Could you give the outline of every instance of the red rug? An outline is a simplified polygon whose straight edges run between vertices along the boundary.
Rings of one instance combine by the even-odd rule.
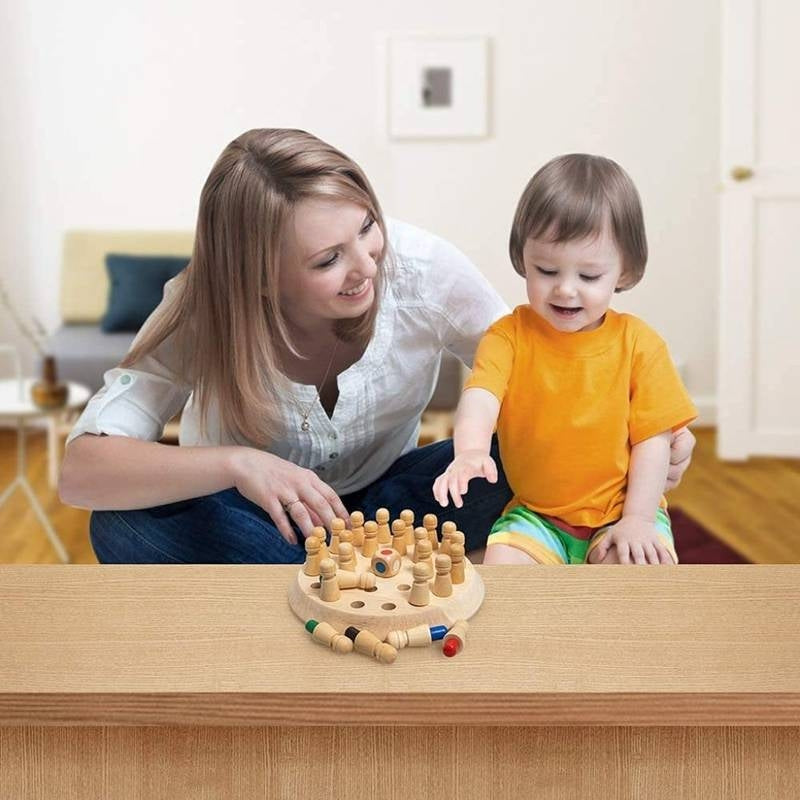
[[[750,563],[748,560],[719,540],[710,532],[685,512],[678,508],[670,507],[669,509],[675,545],[681,564],[735,564]]]

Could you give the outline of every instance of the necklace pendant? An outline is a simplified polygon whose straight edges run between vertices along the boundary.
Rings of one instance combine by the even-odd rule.
[[[305,419],[304,419],[300,427],[303,432],[307,432],[310,428],[309,422]]]

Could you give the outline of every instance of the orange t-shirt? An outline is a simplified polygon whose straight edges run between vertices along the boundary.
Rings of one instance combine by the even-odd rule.
[[[501,403],[497,427],[502,463],[515,496],[506,508],[521,504],[537,512],[563,520],[570,525],[597,528],[620,519],[624,505],[631,446],[660,433],[682,427],[698,415],[682,383],[662,338],[639,318],[608,310],[601,325],[593,331],[565,333],[555,329],[525,304],[496,322],[486,333],[478,346],[473,372],[464,387],[490,390]]]

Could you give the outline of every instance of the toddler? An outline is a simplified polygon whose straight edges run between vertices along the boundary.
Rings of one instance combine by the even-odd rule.
[[[443,507],[451,499],[460,508],[470,480],[478,476],[496,482],[497,468],[489,453],[493,430],[497,427],[502,463],[514,496],[490,531],[484,563],[609,563],[666,564],[678,562],[663,493],[668,468],[671,434],[697,416],[661,337],[639,318],[609,309],[613,293],[632,288],[642,278],[648,254],[640,198],[631,178],[613,160],[574,153],[551,160],[532,177],[519,201],[510,236],[511,264],[526,281],[528,302],[496,322],[482,338],[455,416],[454,460],[434,484],[434,496]]]

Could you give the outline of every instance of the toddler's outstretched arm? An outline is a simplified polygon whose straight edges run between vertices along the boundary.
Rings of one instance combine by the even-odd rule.
[[[457,408],[454,426],[454,459],[443,474],[436,479],[433,488],[434,496],[443,508],[448,505],[449,499],[448,494],[452,497],[454,505],[459,508],[463,505],[462,495],[466,494],[469,480],[475,477],[484,477],[492,483],[497,482],[497,467],[489,454],[492,436],[500,410],[500,401],[490,392],[481,388],[470,388],[463,392]]]

